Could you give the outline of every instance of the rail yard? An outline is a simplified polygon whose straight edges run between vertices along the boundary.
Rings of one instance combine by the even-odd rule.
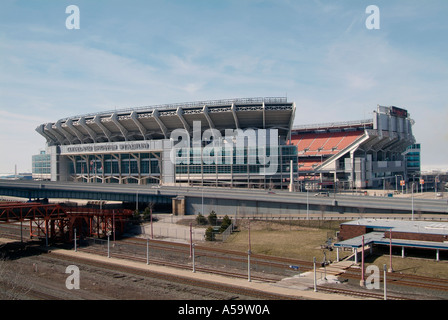
[[[194,247],[193,259],[190,244],[163,240],[126,237],[107,243],[107,239],[87,238],[79,242],[75,251],[72,244],[54,244],[50,247],[45,247],[45,240],[21,241],[28,230],[19,224],[0,225],[0,233],[3,240],[2,249],[6,256],[2,262],[3,272],[18,270],[21,277],[9,278],[1,284],[6,293],[11,292],[13,298],[24,299],[152,299],[194,300],[199,299],[216,300],[239,299],[248,300],[257,299],[270,300],[340,298],[371,299],[384,299],[382,290],[368,290],[359,286],[361,271],[358,265],[354,264],[338,275],[336,283],[320,281],[316,287],[317,293],[313,292],[312,282],[304,282],[307,287],[292,285],[287,281],[301,281],[301,275],[313,272],[313,261],[279,257],[252,253],[250,257],[250,281],[248,281],[248,256],[246,252],[220,247],[212,247],[198,243]],[[387,275],[388,299],[407,300],[448,299],[448,279],[437,278],[401,273],[392,273]],[[82,270],[82,281],[81,290],[67,290],[65,286],[66,275],[65,268],[69,265],[76,265]],[[319,264],[319,277],[322,278],[324,272]],[[331,266],[327,266],[328,274],[331,275]],[[217,282],[213,277],[225,279]],[[15,284],[13,279],[21,280]],[[144,269],[149,267],[161,269]]]

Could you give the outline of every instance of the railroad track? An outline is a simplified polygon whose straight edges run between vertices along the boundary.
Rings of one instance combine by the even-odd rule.
[[[393,274],[388,274],[387,280],[389,284],[396,286],[401,286],[446,292],[448,291],[448,279],[441,279],[405,274]],[[287,270],[290,265],[299,265],[302,272],[312,270],[312,263],[307,261],[262,255],[258,254],[251,254],[251,264],[257,264],[274,268]],[[219,248],[211,248],[204,246],[197,245],[195,248],[195,256],[203,256],[228,260],[247,265],[247,253]],[[133,256],[126,254],[126,250],[124,247],[124,253],[113,252],[113,256],[118,258],[129,259],[146,263],[145,250],[147,239],[137,238],[118,240],[117,243],[126,245],[139,247],[140,253]],[[157,248],[161,251],[179,254],[188,257],[190,248],[188,244],[170,242],[159,240],[150,240],[151,249]],[[247,278],[247,273],[242,273],[232,272],[215,268],[204,267],[197,263],[195,269],[203,272],[219,274],[232,277],[241,278]],[[1,231],[0,236],[10,238],[14,240],[20,240],[20,228],[16,225],[1,225]],[[150,263],[171,266],[177,268],[188,269],[192,270],[192,265],[176,263],[161,259],[150,258]],[[342,276],[343,277],[354,279],[360,279],[361,275],[359,270],[351,268],[347,270]],[[259,276],[254,273],[251,275],[251,279],[269,282],[277,281],[280,279],[264,275]],[[332,288],[322,287],[321,291],[338,292],[344,294],[344,290]],[[363,295],[371,295],[371,298],[377,298],[381,299],[381,295],[370,292]],[[97,250],[91,253],[106,255],[104,251]],[[346,294],[359,296],[359,292],[353,292],[347,291]],[[94,250],[90,247],[79,250]]]
[[[387,273],[387,283],[392,285],[405,286],[409,287],[418,288],[448,292],[448,279],[435,278],[415,275],[405,274],[401,274]],[[361,270],[351,268],[351,269],[346,270],[342,277],[348,277],[354,279],[361,279]]]
[[[273,269],[286,270],[290,270],[290,265],[299,266],[301,270],[311,270],[313,266],[313,263],[308,261],[271,256],[259,254],[251,254],[251,264],[262,266]],[[245,264],[247,263],[247,253],[243,252],[219,248],[212,248],[205,246],[195,245],[195,255],[213,258]],[[185,255],[189,254],[190,247],[188,244],[180,243],[175,243],[159,240],[150,240],[151,248],[162,248],[163,250],[181,253]],[[120,240],[121,243],[140,246],[146,246],[146,239],[136,238]],[[284,277],[291,274],[282,274]]]
[[[336,288],[325,286],[318,285],[317,287],[316,287],[318,291],[333,293],[342,294],[350,296],[360,297],[364,298],[377,299],[381,300],[384,299],[384,294],[377,293],[369,291],[365,291],[353,290],[342,288]],[[399,296],[393,295],[388,294],[387,297],[388,300],[409,300],[408,298]]]
[[[382,294],[371,292],[352,290],[340,288],[335,288],[319,285],[317,287],[318,291],[323,292],[339,294],[356,297],[376,299],[383,299],[384,297]],[[247,278],[247,275],[236,273],[221,271],[214,269],[196,267],[195,269],[202,272],[214,274],[218,274],[231,277],[240,278]],[[280,295],[264,292],[255,291],[256,297],[271,299],[297,299],[284,295]],[[193,267],[164,261],[157,261],[151,260],[151,264],[155,264],[177,268],[191,270]],[[252,280],[258,280],[258,281],[275,283],[279,279],[272,279],[265,277],[250,276]],[[129,259],[142,262],[147,260],[144,258],[131,257],[124,255],[119,255],[118,258]],[[238,292],[245,295],[254,295],[254,291],[250,289],[240,288]],[[393,295],[388,295],[388,300],[409,300],[406,298]],[[81,249],[82,251],[94,254],[98,254],[98,250]],[[210,284],[202,283],[203,287],[211,288]],[[193,283],[197,283],[195,279]]]
[[[231,293],[237,296],[242,295],[252,297],[257,299],[272,300],[298,300],[298,298],[280,294],[273,293],[252,289],[237,286],[229,284],[218,283],[197,279],[193,279],[171,274],[160,273],[155,271],[144,270],[122,265],[113,265],[113,272],[122,272],[129,273],[133,275],[154,278],[160,279],[166,281],[170,281],[191,286],[200,287],[217,291]],[[78,261],[82,263],[103,268],[111,268],[110,264],[95,260],[81,258],[79,257],[71,257],[69,258],[61,254],[52,252],[51,255],[56,255],[61,259],[66,259],[72,263]]]
[[[44,247],[35,245],[31,246],[14,242],[9,244],[9,249],[26,247],[29,252],[36,252],[38,257],[44,257],[38,253],[46,252],[46,263],[57,260],[65,265],[72,265],[70,264],[82,265],[100,269],[102,274],[108,273],[113,274],[117,274],[120,276],[115,278],[119,278],[125,275],[145,279],[158,279],[167,282],[188,286],[192,288],[202,288],[219,293],[225,292],[231,294],[231,299],[237,299],[241,297],[268,300],[299,300],[300,298],[248,288],[242,287],[236,285],[221,283],[217,283],[199,279],[194,279],[174,274],[170,274],[137,268],[130,266],[113,264],[93,259],[76,256],[70,256],[54,251],[47,251]],[[23,288],[29,298],[41,300],[60,300],[65,298],[60,296],[50,287],[45,287],[41,288],[39,287],[33,288]]]
[[[205,273],[222,275],[237,278],[248,278],[247,274],[245,274],[221,270],[208,268],[199,266],[195,266],[195,271],[203,272]],[[192,270],[193,266],[177,263],[172,262],[164,260],[159,260],[151,258],[150,260],[150,264],[171,267],[179,269],[188,270]],[[142,257],[132,256],[120,253],[114,253],[113,256],[115,258],[140,262],[146,262],[146,258]],[[255,275],[251,275],[251,279],[254,280],[271,283],[277,282],[280,279],[276,278],[271,278],[267,276],[260,277]],[[81,248],[78,250],[89,253],[100,255],[104,255],[104,251],[91,248]]]

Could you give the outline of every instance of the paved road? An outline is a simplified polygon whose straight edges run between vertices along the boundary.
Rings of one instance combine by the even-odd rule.
[[[264,190],[250,189],[238,189],[206,187],[186,187],[164,186],[156,187],[150,186],[103,184],[91,184],[52,182],[20,181],[16,181],[0,180],[0,192],[5,188],[23,188],[36,190],[40,189],[59,191],[71,191],[126,194],[133,199],[139,195],[152,195],[161,197],[190,196],[188,197],[223,199],[261,201],[267,202],[282,203],[320,205],[327,205],[332,206],[337,202],[337,206],[358,207],[391,210],[403,210],[411,212],[413,203],[415,212],[421,211],[437,213],[448,213],[448,204],[446,199],[422,199],[415,196],[413,202],[411,198],[395,197],[387,197],[332,194],[328,197],[315,196],[315,192],[298,192],[278,191],[272,192]]]

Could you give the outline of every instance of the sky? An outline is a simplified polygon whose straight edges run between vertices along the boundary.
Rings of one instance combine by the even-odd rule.
[[[45,149],[45,139],[35,131],[37,126],[71,116],[109,110],[171,103],[251,97],[286,97],[297,104],[295,125],[369,119],[378,105],[406,108],[414,120],[413,133],[422,148],[422,170],[448,169],[448,0],[333,1],[317,0],[74,0],[1,0],[0,8],[0,173],[13,173],[16,165],[19,172],[31,172],[31,156]],[[75,22],[72,11],[65,12],[70,4],[79,8],[79,29],[66,27]],[[365,26],[371,19],[379,25],[379,29]],[[378,12],[366,11],[369,5],[376,5]]]

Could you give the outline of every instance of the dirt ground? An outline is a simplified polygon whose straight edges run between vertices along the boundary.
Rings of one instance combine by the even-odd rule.
[[[211,289],[173,282],[172,279],[153,278],[147,275],[134,274],[79,262],[74,263],[80,270],[80,289],[67,289],[66,280],[72,273],[66,273],[66,269],[71,263],[49,253],[33,254],[27,251],[5,257],[0,260],[0,300],[60,300],[112,300],[116,299],[123,300],[213,300],[250,299],[234,293],[219,292]]]

